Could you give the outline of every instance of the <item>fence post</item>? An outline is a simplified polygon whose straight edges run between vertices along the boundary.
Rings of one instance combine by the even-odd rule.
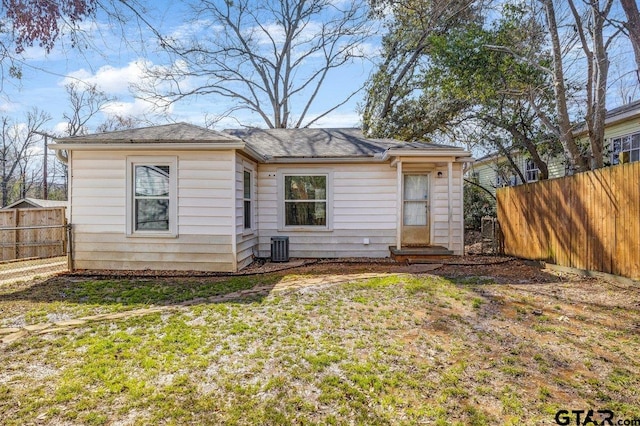
[[[18,228],[19,226],[19,218],[18,209],[16,209],[12,212],[14,213],[13,224],[15,230],[14,245],[15,243],[14,255],[14,259],[18,259],[20,258],[19,254],[19,240],[20,232]]]
[[[74,272],[73,252],[72,229],[72,224],[66,224],[65,227],[67,231],[67,255],[68,271],[70,272]]]

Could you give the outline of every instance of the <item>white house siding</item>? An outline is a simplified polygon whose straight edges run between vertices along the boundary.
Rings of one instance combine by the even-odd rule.
[[[494,195],[496,190],[498,176],[497,171],[500,165],[507,165],[508,163],[505,157],[502,156],[473,164],[470,169],[467,178],[471,179],[474,172],[478,184],[487,189]],[[562,156],[547,156],[542,159],[547,162],[547,165],[550,179],[561,177],[565,175],[565,167]],[[514,162],[526,177],[526,162],[528,157],[516,152],[513,156]],[[514,175],[516,180],[516,184],[519,185],[523,183],[519,176]]]
[[[270,256],[270,243],[273,236],[289,236],[291,257],[389,257],[389,246],[396,244],[396,170],[387,163],[366,164],[278,165],[261,163],[258,167],[258,196],[259,256],[264,257]],[[279,170],[293,170],[302,173],[332,172],[332,187],[328,188],[332,201],[332,212],[328,212],[332,226],[331,230],[306,231],[278,230],[278,201],[277,178]]]
[[[71,153],[71,172],[73,176],[70,194],[72,206],[71,221],[73,228],[75,267],[79,269],[152,269],[231,271],[237,269],[232,249],[232,234],[235,212],[233,208],[235,195],[233,170],[235,161],[234,151],[198,152],[155,152],[154,156],[173,156],[178,161],[177,214],[177,238],[126,236],[127,187],[126,170],[127,156],[143,156],[142,151],[128,152],[105,151],[101,152],[76,150]]]
[[[431,200],[431,244],[447,247],[457,255],[463,255],[463,203],[462,188],[460,184],[462,177],[462,163],[453,163],[453,184],[451,190],[451,240],[449,236],[450,223],[449,225],[449,194],[448,179],[446,176],[447,170],[447,166],[439,166],[432,175],[431,184],[432,191]],[[436,177],[439,170],[443,173],[443,177]]]
[[[479,185],[485,188],[495,195],[496,180],[497,176],[496,170],[496,166],[495,162],[488,162],[484,163],[478,164],[473,164],[470,172],[475,173],[475,180]],[[467,177],[472,180],[474,177],[471,174]]]
[[[640,131],[640,119],[636,119],[618,123],[614,125],[607,127],[605,131],[605,135],[606,143],[610,143],[611,139],[612,139],[638,132]]]
[[[236,237],[237,267],[240,269],[250,264],[257,253],[258,237],[258,211],[257,207],[258,183],[256,163],[239,154],[236,154],[235,179],[235,227]],[[244,229],[244,170],[251,172],[252,180],[251,188],[252,192],[251,202],[252,206],[252,229]]]

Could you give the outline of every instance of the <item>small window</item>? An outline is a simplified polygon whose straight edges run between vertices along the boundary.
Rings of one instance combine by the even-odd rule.
[[[165,231],[169,231],[170,179],[170,166],[164,165],[135,165],[134,214],[134,230]]]
[[[131,157],[127,159],[128,167],[128,194],[127,235],[158,236],[176,235],[177,223],[176,180],[177,162],[175,157]]]
[[[611,165],[616,165],[620,163],[620,158],[622,139],[620,138],[616,138],[612,140],[611,145],[611,155],[610,162],[611,160]]]
[[[527,182],[534,182],[539,180],[539,175],[540,171],[533,160],[527,158],[526,163],[525,175]]]
[[[640,133],[633,134],[614,139],[612,143],[613,147],[612,151],[612,164],[635,162],[640,161]]]
[[[284,226],[310,226],[327,227],[327,175],[284,175]]]
[[[251,195],[252,191],[251,178],[251,172],[246,170],[244,172],[243,198],[244,210],[243,208],[244,222],[244,229],[252,229],[252,206]]]

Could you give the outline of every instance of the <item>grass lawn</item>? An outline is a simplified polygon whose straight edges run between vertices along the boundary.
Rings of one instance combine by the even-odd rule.
[[[127,312],[151,306],[164,306],[161,312],[90,322],[63,330],[40,334],[32,333],[12,343],[0,345],[0,423],[8,425],[41,424],[107,424],[130,425],[167,424],[437,424],[447,425],[554,424],[557,410],[612,410],[617,419],[640,419],[640,289],[593,279],[562,278],[547,275],[541,280],[505,280],[470,271],[463,274],[443,272],[445,276],[396,274],[329,285],[312,285],[278,292],[278,282],[303,282],[332,272],[332,265],[258,276],[227,278],[157,278],[90,281],[72,276],[0,286],[0,327],[11,328],[108,313]],[[250,288],[258,284],[274,287],[270,293],[216,303],[209,298]],[[357,272],[361,266],[341,266],[332,273]]]

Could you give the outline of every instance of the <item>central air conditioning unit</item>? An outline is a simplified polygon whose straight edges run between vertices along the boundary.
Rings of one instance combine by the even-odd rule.
[[[283,236],[281,237],[271,237],[271,262],[289,262],[289,236]]]

